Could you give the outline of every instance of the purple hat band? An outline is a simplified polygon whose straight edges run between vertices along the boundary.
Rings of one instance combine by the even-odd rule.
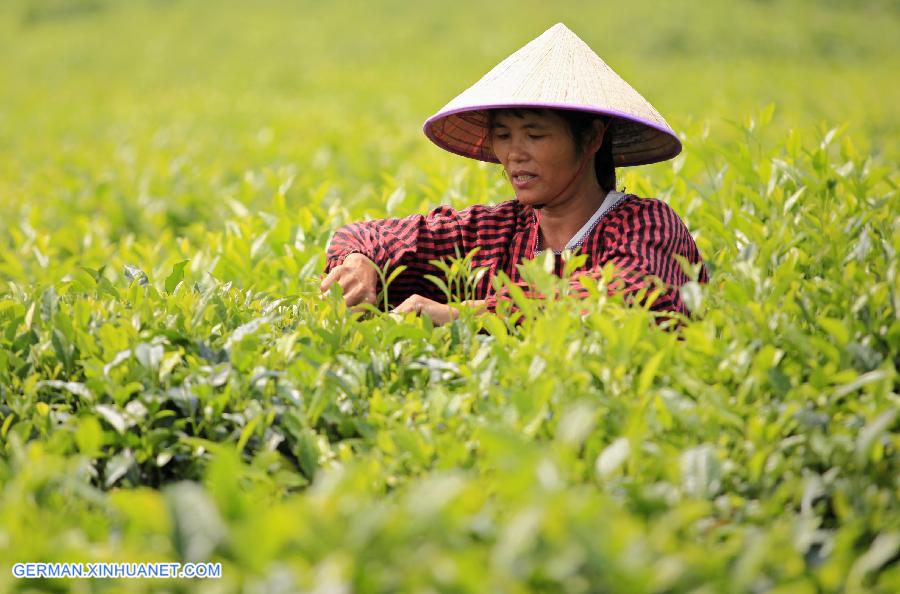
[[[439,112],[428,119],[423,126],[424,134],[438,146],[455,154],[487,162],[500,163],[489,147],[487,124],[487,110],[512,108],[531,109],[549,109],[586,112],[613,117],[609,131],[612,136],[612,151],[614,166],[632,166],[653,163],[673,158],[682,151],[682,143],[675,133],[666,126],[631,114],[595,106],[566,103],[517,101],[508,103],[498,103],[461,107]]]

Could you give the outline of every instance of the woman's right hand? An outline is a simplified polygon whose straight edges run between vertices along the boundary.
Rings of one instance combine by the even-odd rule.
[[[377,298],[377,288],[378,276],[376,264],[367,257],[359,253],[351,253],[345,258],[343,263],[335,267],[323,280],[320,286],[320,291],[327,292],[332,284],[336,282],[342,287],[345,303],[349,306],[354,306],[365,303],[374,304]]]

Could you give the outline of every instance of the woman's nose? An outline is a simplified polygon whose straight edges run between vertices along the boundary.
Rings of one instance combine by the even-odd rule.
[[[528,156],[525,148],[521,140],[511,139],[508,152],[508,159],[511,161],[519,161],[526,160]]]

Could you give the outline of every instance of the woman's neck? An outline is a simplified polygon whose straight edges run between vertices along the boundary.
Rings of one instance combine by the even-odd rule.
[[[568,200],[541,208],[539,217],[541,245],[542,249],[551,249],[557,251],[563,250],[569,241],[586,223],[602,204],[608,192],[600,187],[595,178],[590,180],[594,183],[587,183]]]

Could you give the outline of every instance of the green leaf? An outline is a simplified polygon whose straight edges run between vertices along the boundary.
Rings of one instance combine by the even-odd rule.
[[[680,463],[682,478],[682,485],[685,491],[692,496],[700,498],[709,498],[717,494],[721,486],[721,466],[716,456],[714,447],[707,445],[687,449],[681,456]]]
[[[425,274],[424,278],[428,280],[437,286],[445,296],[448,300],[451,299],[452,295],[450,290],[444,281],[438,277],[434,275],[429,274]]]
[[[124,276],[131,282],[137,282],[139,286],[147,286],[149,282],[147,275],[139,268],[135,266],[126,264],[124,267]]]
[[[566,409],[562,416],[556,429],[556,437],[562,443],[568,446],[577,446],[581,445],[592,431],[596,423],[596,416],[594,407],[587,403],[579,403]]]
[[[190,260],[183,260],[174,265],[170,274],[165,281],[165,289],[169,294],[173,293],[178,285],[184,279],[184,269]]]
[[[94,401],[94,396],[88,387],[79,382],[66,382],[59,380],[42,380],[35,385],[38,387],[48,387],[65,390],[88,401]]]
[[[236,446],[236,452],[243,452],[247,443],[261,419],[261,416],[256,416],[248,421],[246,425],[242,430]]]
[[[703,302],[703,293],[700,284],[694,281],[689,281],[680,287],[680,295],[686,307],[692,312],[699,312]]]
[[[856,450],[857,463],[864,464],[870,459],[876,463],[881,457],[881,450],[874,448],[881,436],[888,431],[895,421],[898,415],[898,408],[892,408],[885,411],[868,424],[861,430],[857,439]]]
[[[850,331],[842,320],[825,317],[819,317],[817,320],[820,326],[833,338],[842,346],[846,345],[849,341],[851,336]]]
[[[484,328],[488,330],[489,333],[497,339],[500,344],[506,344],[509,334],[505,323],[495,315],[489,313],[480,317],[480,321]]]
[[[650,388],[662,361],[664,359],[666,352],[664,351],[659,351],[650,358],[644,366],[639,376],[637,387],[637,391],[638,395],[643,395]]]
[[[80,452],[89,457],[95,457],[99,455],[102,442],[102,429],[98,421],[94,417],[89,416],[79,419],[78,426],[75,433],[75,440]]]
[[[125,419],[121,413],[111,406],[105,405],[97,405],[93,409],[102,416],[118,433],[123,434],[127,427]]]
[[[126,449],[109,459],[106,464],[105,473],[104,486],[108,488],[114,485],[131,470],[135,463],[131,450]]]
[[[215,503],[201,486],[195,483],[184,481],[170,486],[165,491],[165,497],[174,528],[174,546],[181,560],[187,562],[201,562],[208,561],[216,547],[225,540],[227,533]]]
[[[154,345],[146,343],[141,343],[135,346],[134,353],[135,357],[141,365],[149,370],[154,371],[158,369],[162,360],[164,353],[164,349],[162,345]]]
[[[595,464],[595,471],[600,478],[605,479],[616,473],[627,460],[630,454],[630,445],[627,438],[620,437],[607,446],[597,458]]]

